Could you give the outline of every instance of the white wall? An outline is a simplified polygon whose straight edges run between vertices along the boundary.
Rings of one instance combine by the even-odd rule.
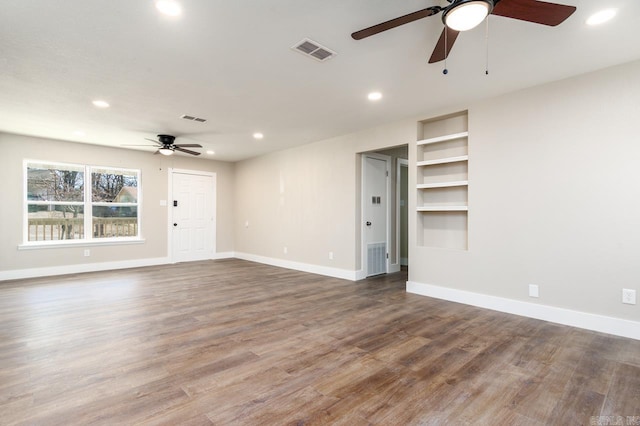
[[[154,259],[161,260],[167,257],[167,207],[160,207],[160,200],[168,200],[168,167],[216,172],[217,176],[217,252],[231,252],[233,248],[233,228],[234,164],[196,159],[179,156],[155,156],[151,153],[0,133],[0,182],[3,182],[2,195],[3,205],[0,209],[0,277],[24,276],[28,270],[69,267],[68,271],[83,270],[81,265],[91,265],[109,262],[124,262],[144,264]],[[91,257],[83,257],[84,247],[55,248],[18,250],[23,238],[23,159],[108,166],[140,169],[142,188],[142,237],[146,240],[144,244],[99,246],[91,246]]]

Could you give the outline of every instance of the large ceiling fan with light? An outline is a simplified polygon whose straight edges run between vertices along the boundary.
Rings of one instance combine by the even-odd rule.
[[[442,12],[442,20],[445,26],[429,60],[430,64],[446,59],[452,48],[459,33],[474,28],[485,20],[489,14],[550,26],[556,26],[563,22],[576,11],[577,7],[535,0],[447,0],[450,4],[444,7],[438,6],[432,6],[355,32],[351,35],[353,39],[360,40],[402,25],[437,14]]]

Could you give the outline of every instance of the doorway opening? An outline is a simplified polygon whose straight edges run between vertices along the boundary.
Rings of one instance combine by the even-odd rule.
[[[361,278],[407,270],[408,264],[408,144],[397,147],[369,152],[362,153],[361,188]]]

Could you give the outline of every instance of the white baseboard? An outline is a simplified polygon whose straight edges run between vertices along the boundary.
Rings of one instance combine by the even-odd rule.
[[[33,278],[47,276],[51,276],[111,270],[141,267],[150,266],[161,265],[170,263],[166,256],[161,258],[153,258],[108,262],[79,264],[37,268],[33,268],[18,270],[10,270],[0,271],[0,281],[18,279]]]
[[[170,264],[171,262],[168,256],[160,258],[154,258],[107,262],[56,266],[52,267],[33,268],[18,270],[10,270],[0,271],[0,281],[19,279],[34,278],[46,276],[51,276],[90,272],[94,272],[121,269]],[[221,259],[235,258],[234,252],[222,252],[220,253],[215,253],[210,259],[214,260]]]
[[[433,285],[407,281],[406,286],[406,292],[484,308],[575,327],[635,339],[640,340],[640,322],[593,314],[561,308],[510,299]]]
[[[216,253],[210,258],[213,260],[224,259],[228,259],[236,257],[234,252],[219,252],[221,253]]]
[[[41,277],[80,273],[87,272],[94,272],[121,269],[169,264],[172,263],[169,257],[161,258],[139,259],[134,260],[54,266],[52,267],[32,268],[19,270],[10,270],[0,271],[0,281]],[[358,278],[357,271],[352,271],[315,265],[289,261],[243,253],[227,252],[214,253],[212,260],[222,259],[237,258],[280,267],[312,273],[354,281],[363,278]]]
[[[274,258],[272,258],[245,253],[235,252],[235,257],[239,259],[246,260],[269,265],[305,272],[313,273],[321,275],[353,281],[357,280],[358,271],[354,271],[303,263]]]
[[[397,264],[390,264],[389,267],[388,273],[392,273],[399,272],[401,269],[401,267],[399,263],[395,263]]]

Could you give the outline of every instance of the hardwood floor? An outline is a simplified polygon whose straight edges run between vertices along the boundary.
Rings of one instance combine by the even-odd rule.
[[[614,424],[640,424],[640,409],[640,342],[404,293],[406,274],[400,273],[354,283],[237,260],[222,260],[0,283],[0,423],[55,425],[84,424],[251,425],[310,424],[369,425],[440,424]]]

